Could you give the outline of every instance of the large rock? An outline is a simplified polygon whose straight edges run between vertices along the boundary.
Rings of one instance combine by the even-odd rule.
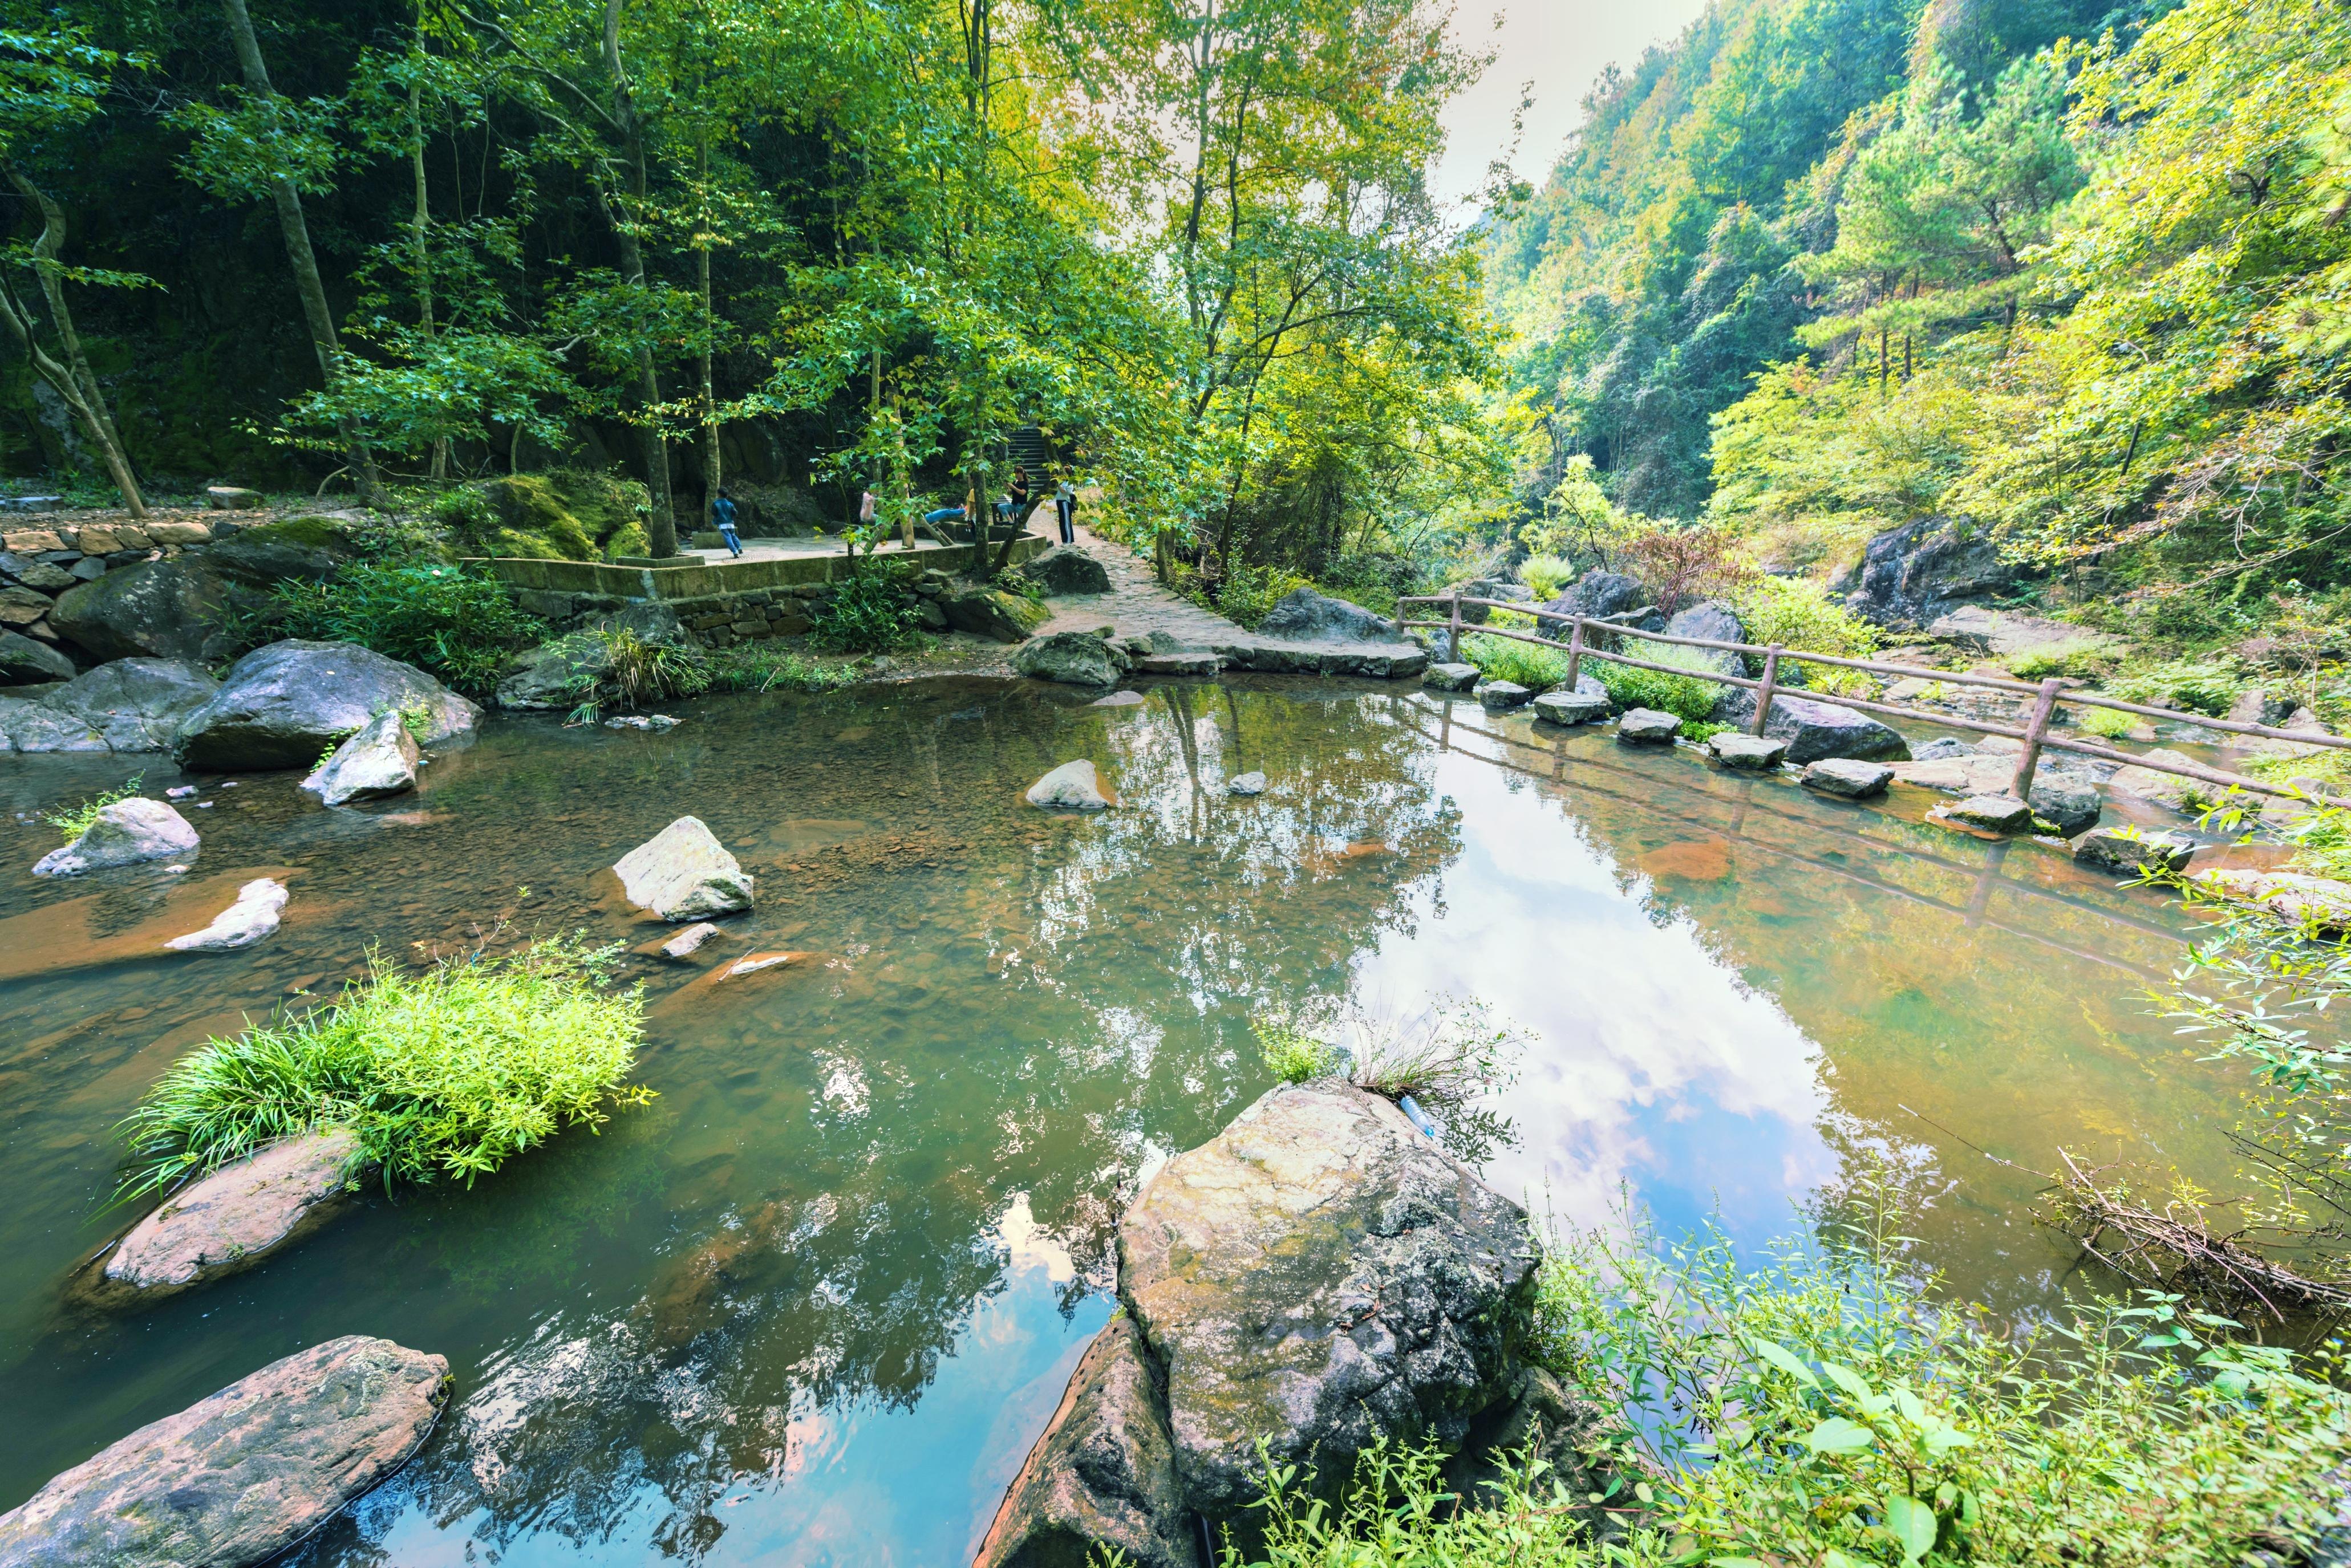
[[[160,752],[171,749],[184,721],[218,693],[219,681],[184,660],[141,659],[119,659],[24,697],[0,697],[0,747],[19,752]]]
[[[1344,600],[1323,595],[1310,587],[1300,587],[1280,599],[1256,628],[1260,636],[1314,641],[1393,642],[1402,635],[1395,623]]]
[[[321,752],[389,711],[406,711],[420,742],[430,745],[473,732],[481,710],[419,670],[350,643],[287,640],[249,652],[231,667],[218,694],[185,721],[178,751],[187,767],[216,771],[314,766]]]
[[[197,833],[175,809],[162,801],[135,797],[111,803],[99,810],[90,826],[73,842],[44,857],[32,869],[36,877],[74,876],[102,868],[173,858],[195,852],[199,843]]]
[[[228,951],[250,946],[277,930],[289,894],[281,882],[266,877],[246,882],[240,888],[235,900],[203,929],[169,940],[163,945],[167,950],[182,951]]]
[[[687,921],[749,909],[754,902],[754,881],[698,818],[689,815],[679,817],[651,840],[624,855],[613,867],[630,902],[666,920]]]
[[[1563,725],[1573,725],[1596,722],[1608,716],[1614,705],[1604,693],[1595,695],[1581,691],[1552,691],[1535,697],[1531,706],[1535,718]]]
[[[1715,760],[1726,767],[1741,771],[1765,772],[1775,770],[1784,762],[1789,748],[1786,742],[1741,734],[1734,732],[1724,732],[1711,736],[1707,743],[1708,751]]]
[[[151,1301],[250,1267],[319,1227],[349,1193],[363,1158],[356,1135],[340,1129],[284,1139],[215,1171],[172,1195],[134,1226],[105,1257],[92,1293],[105,1299]]]
[[[1099,637],[1086,632],[1065,631],[1030,639],[1021,645],[1013,659],[1013,667],[1019,672],[1038,679],[1064,683],[1098,687],[1114,684],[1129,660]]]
[[[1823,758],[1837,757],[1874,760],[1907,758],[1909,747],[1898,732],[1862,712],[1813,699],[1775,694],[1764,736],[1789,742],[1788,762],[1800,766]],[[1743,688],[1724,687],[1710,714],[1714,721],[1744,731],[1750,728],[1755,711],[1756,694]]]
[[[1722,642],[1744,642],[1745,627],[1727,604],[1711,599],[1679,610],[1666,624],[1665,630],[1667,635]],[[1742,655],[1724,649],[1694,649],[1689,652],[1701,667],[1724,674],[1742,676],[1747,673]]]
[[[1865,799],[1884,794],[1896,775],[1894,770],[1886,765],[1860,759],[1831,758],[1813,762],[1805,768],[1800,781],[1803,785],[1823,794],[1847,799]]]
[[[1454,692],[1468,691],[1478,683],[1481,673],[1476,665],[1461,662],[1444,662],[1430,664],[1422,673],[1422,685],[1433,690]]]
[[[48,609],[48,620],[60,636],[100,660],[141,656],[209,661],[223,656],[233,645],[224,622],[232,606],[232,595],[218,575],[198,559],[181,557],[144,562],[110,572],[64,592]]]
[[[594,695],[611,666],[609,648],[601,639],[585,630],[572,632],[516,654],[501,672],[493,698],[499,709],[522,711],[573,708]]]
[[[969,587],[943,597],[938,603],[951,628],[1008,644],[1024,641],[1049,618],[1048,612],[1033,600],[998,589]]]
[[[293,517],[222,534],[209,547],[204,558],[215,571],[231,579],[262,587],[290,580],[319,582],[329,579],[362,552],[348,527],[333,518],[313,515]]]
[[[1987,794],[1970,797],[1942,807],[1941,814],[1946,819],[1985,831],[2003,833],[2022,831],[2031,826],[2032,813],[2029,805],[2010,796]]]
[[[1165,1388],[1132,1317],[1120,1316],[1107,1324],[1087,1349],[1045,1431],[1012,1482],[974,1560],[974,1568],[1086,1568],[1115,1549],[1133,1568],[1201,1568],[1200,1541],[1176,1471]]]
[[[447,1361],[381,1339],[355,1335],[327,1342],[273,1363],[181,1412],[148,1425],[48,1482],[26,1502],[0,1519],[0,1563],[16,1568],[250,1568],[277,1555],[397,1471],[427,1437],[446,1398]]]
[[[2072,843],[2071,855],[2075,863],[2096,870],[2136,877],[2149,869],[2177,872],[2185,870],[2198,846],[2194,840],[2182,835],[2142,832],[2127,826],[2120,827],[2097,827],[2081,835]]]
[[[1506,680],[1493,680],[1479,683],[1473,693],[1483,707],[1489,711],[1506,711],[1525,705],[1534,694],[1523,685]]]
[[[1119,1223],[1121,1292],[1155,1363],[1165,1368],[1176,1469],[1192,1509],[1247,1531],[1263,1462],[1311,1468],[1326,1494],[1344,1487],[1355,1457],[1380,1437],[1456,1444],[1515,1392],[1511,1350],[1528,1325],[1536,1251],[1524,1214],[1416,1130],[1395,1105],[1335,1079],[1270,1090],[1209,1143],[1175,1157],[1156,1173]]]
[[[0,630],[0,686],[14,686],[70,680],[76,674],[76,666],[64,654],[42,642],[14,631]]]
[[[2051,824],[2060,836],[2071,838],[2086,831],[2100,820],[2104,800],[2095,783],[2084,777],[2038,770],[2027,799],[2037,817]]]
[[[388,798],[414,789],[421,753],[407,727],[406,715],[395,711],[384,712],[341,743],[329,758],[301,782],[300,788],[318,796],[323,805],[335,807],[350,802]]]
[[[1085,811],[1105,810],[1117,804],[1117,795],[1102,782],[1092,761],[1081,759],[1059,765],[1033,784],[1024,795],[1029,805],[1044,808]]]
[[[1619,742],[1631,744],[1670,745],[1677,738],[1682,722],[1676,714],[1655,710],[1637,708],[1626,711],[1619,719],[1616,732]]]
[[[1886,625],[1917,627],[1938,619],[1958,602],[2008,593],[2022,580],[2020,569],[2003,561],[1989,535],[1940,519],[1926,519],[1881,533],[1868,541],[1863,559],[1848,580],[1848,607]]]
[[[1048,596],[1108,593],[1112,588],[1106,567],[1086,551],[1071,545],[1054,545],[1019,567],[1020,575],[1038,586]]]

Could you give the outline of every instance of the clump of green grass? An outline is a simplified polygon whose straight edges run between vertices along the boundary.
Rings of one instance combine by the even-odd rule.
[[[76,805],[41,815],[41,820],[55,828],[68,844],[77,840],[87,832],[105,806],[139,795],[143,783],[143,772],[133,775],[120,788],[102,792]]]
[[[813,604],[811,639],[818,648],[838,652],[878,652],[912,646],[922,641],[916,600],[909,585],[911,570],[895,561],[862,563],[851,576],[834,584],[831,597]],[[1000,579],[998,587],[1013,588],[1016,579]]]
[[[1557,556],[1538,555],[1531,556],[1520,565],[1519,571],[1520,580],[1532,593],[1537,602],[1546,602],[1557,597],[1577,576],[1575,569],[1568,561]]]
[[[1726,689],[1710,680],[1626,667],[1604,660],[1593,660],[1588,664],[1614,703],[1624,709],[1645,708],[1672,713],[1687,722],[1709,721],[1719,693]],[[1634,641],[1626,652],[1650,662],[1696,670],[1706,668],[1705,650],[1664,644]]]
[[[1370,1092],[1397,1102],[1407,1096],[1439,1125],[1440,1139],[1464,1160],[1480,1163],[1493,1148],[1516,1142],[1516,1132],[1506,1118],[1481,1102],[1510,1082],[1525,1038],[1515,1027],[1495,1022],[1483,1002],[1446,1000],[1410,1016],[1364,1009],[1349,1002],[1323,998],[1298,1008],[1260,1010],[1250,1025],[1275,1075],[1290,1084],[1338,1074]]]
[[[2037,680],[2052,676],[2088,680],[2101,679],[2114,670],[2119,661],[2119,656],[2110,644],[2093,639],[2074,639],[2033,648],[2007,660],[2008,670],[2020,680]]]
[[[333,1004],[296,1021],[257,1026],[232,1038],[214,1038],[172,1064],[120,1127],[131,1164],[117,1198],[163,1190],[231,1163],[282,1138],[332,1127],[349,1127],[388,1182],[472,1181],[566,1127],[601,1125],[611,1106],[643,1104],[652,1091],[624,1085],[643,1034],[641,991],[608,989],[617,946],[591,949],[576,940],[552,939],[512,956],[452,959],[415,974],[379,962]]]
[[[838,690],[855,682],[855,670],[846,664],[826,664],[769,642],[738,643],[705,656],[712,691],[763,692],[773,690],[816,692]]]
[[[650,703],[698,694],[713,683],[707,659],[698,648],[681,643],[651,640],[626,628],[598,627],[574,633],[571,638],[587,645],[568,691],[576,703],[567,722],[573,723],[592,723],[605,706],[616,706],[632,711]]]
[[[2097,738],[2117,740],[2127,739],[2139,722],[2135,716],[2109,709],[2086,708],[2081,710],[2077,726],[2083,733]]]
[[[1565,652],[1486,634],[1466,634],[1462,639],[1460,658],[1477,667],[1489,680],[1508,680],[1540,693],[1566,680],[1567,658]]]
[[[2243,684],[2233,668],[2220,662],[2182,659],[2123,671],[2109,682],[2112,693],[2123,700],[2150,705],[2167,704],[2190,711],[2214,716],[2225,714]]]

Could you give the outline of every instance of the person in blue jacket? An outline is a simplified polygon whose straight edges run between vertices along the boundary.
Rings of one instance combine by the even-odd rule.
[[[740,557],[744,553],[737,524],[737,508],[727,491],[722,488],[711,504],[712,519],[733,557]]]

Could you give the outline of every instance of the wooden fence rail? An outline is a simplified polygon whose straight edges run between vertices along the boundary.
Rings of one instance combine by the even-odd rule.
[[[2302,799],[2304,792],[2187,761],[2152,759],[2051,732],[2064,703],[2194,724],[2212,731],[2338,749],[2351,749],[2351,738],[2195,716],[2069,690],[2066,680],[2053,676],[2035,684],[2010,678],[1931,670],[1766,645],[1675,636],[1627,627],[1610,618],[1547,615],[1525,603],[1453,595],[1400,597],[1398,605],[1436,604],[1448,607],[1445,620],[1401,619],[1401,626],[1446,631],[1448,656],[1458,660],[1465,625],[1476,634],[1528,643],[1568,653],[1566,682],[1573,691],[1583,658],[1756,691],[1752,733],[1763,735],[1773,697],[1781,694],[1780,670],[1784,662],[1813,663],[1880,675],[1981,688],[2034,699],[2029,718],[2022,727],[1852,696],[1802,690],[1804,701],[2013,739],[2022,743],[2010,794],[2019,801],[2028,800],[2041,755],[2051,749],[2274,797]],[[1761,678],[1644,660],[1594,643],[1587,633],[1761,657]],[[1461,619],[1465,605],[1536,617],[1538,624],[1569,622],[1569,641]]]

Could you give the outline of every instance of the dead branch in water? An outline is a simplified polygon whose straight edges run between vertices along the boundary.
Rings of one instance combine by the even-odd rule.
[[[2065,1169],[2043,1195],[2048,1211],[2036,1210],[2036,1220],[2074,1237],[2085,1251],[2123,1276],[2183,1293],[2235,1303],[2257,1303],[2281,1323],[2288,1308],[2333,1314],[2351,1311],[2351,1286],[2307,1275],[2264,1256],[2245,1240],[2254,1227],[2220,1232],[2210,1225],[2209,1205],[2175,1198],[2158,1210],[2137,1200],[2126,1189],[2100,1186],[2105,1167],[2084,1170],[2068,1152],[2059,1149]]]

